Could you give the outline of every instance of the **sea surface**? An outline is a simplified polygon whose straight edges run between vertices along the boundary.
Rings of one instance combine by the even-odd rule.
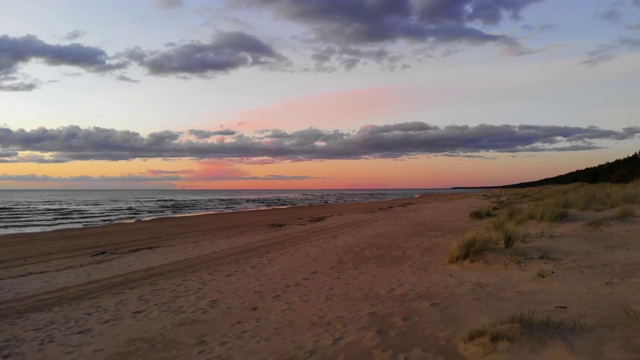
[[[464,190],[436,189],[412,189],[390,190],[383,190],[0,190],[0,235],[25,232],[38,232],[59,229],[101,225],[119,222],[129,222],[162,217],[251,210],[317,204],[376,201],[415,197],[427,193],[460,192]]]

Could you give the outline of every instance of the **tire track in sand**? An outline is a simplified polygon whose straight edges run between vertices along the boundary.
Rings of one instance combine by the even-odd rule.
[[[369,214],[359,219],[343,221],[337,224],[325,223],[317,225],[315,229],[310,229],[308,224],[303,229],[298,229],[260,240],[211,253],[126,273],[81,284],[60,288],[45,292],[7,300],[0,302],[0,321],[17,317],[35,312],[41,312],[51,308],[81,300],[94,298],[107,293],[124,288],[132,288],[139,284],[159,278],[166,278],[215,266],[253,256],[279,250],[305,242],[316,241],[337,234],[347,232],[355,232],[377,220],[386,214],[373,215]]]

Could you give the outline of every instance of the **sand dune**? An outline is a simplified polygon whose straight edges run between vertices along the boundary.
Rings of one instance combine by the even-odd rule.
[[[439,195],[377,203],[328,205],[153,220],[148,222],[0,237],[0,354],[3,358],[30,359],[90,358],[105,359],[397,359],[526,358],[629,359],[640,358],[640,328],[626,317],[619,304],[628,304],[640,311],[640,221],[635,217],[595,230],[583,226],[588,219],[577,215],[558,225],[529,224],[527,240],[516,254],[506,249],[488,254],[472,263],[446,264],[448,249],[466,231],[479,225],[468,219],[468,212],[487,203],[478,193]],[[578,331],[558,330],[542,342],[522,341],[488,352],[482,344],[461,342],[468,330],[520,311],[530,310],[560,318],[581,317],[587,328]]]

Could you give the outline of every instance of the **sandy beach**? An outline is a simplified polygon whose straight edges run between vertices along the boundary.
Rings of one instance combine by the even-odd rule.
[[[628,319],[620,305],[629,305],[640,311],[640,219],[636,215],[595,229],[584,226],[595,214],[575,214],[558,224],[526,224],[527,238],[517,250],[499,249],[471,262],[447,263],[449,248],[469,230],[481,224],[468,218],[471,210],[487,205],[486,193],[424,195],[420,198],[371,203],[325,205],[161,219],[134,223],[0,237],[0,357],[4,359],[466,359],[640,359],[640,327]],[[519,341],[488,352],[480,343],[463,343],[462,338],[470,329],[524,310],[562,318],[583,318],[585,329],[555,331],[544,341]]]

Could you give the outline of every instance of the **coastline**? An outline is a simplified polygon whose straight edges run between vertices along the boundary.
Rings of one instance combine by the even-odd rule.
[[[618,239],[603,245],[599,235],[584,231],[575,221],[543,228],[531,227],[525,250],[534,254],[542,245],[552,253],[548,259],[525,259],[518,265],[510,262],[507,251],[487,255],[482,261],[453,265],[445,264],[449,248],[467,231],[479,225],[468,218],[469,211],[486,205],[485,192],[422,195],[416,198],[364,203],[334,204],[156,219],[140,222],[2,236],[0,240],[0,354],[9,358],[118,358],[343,359],[445,359],[481,358],[461,344],[460,337],[470,328],[520,310],[536,310],[567,314],[584,313],[592,330],[554,340],[531,353],[530,349],[517,347],[495,358],[506,358],[529,354],[529,358],[561,357],[625,359],[637,349],[637,332],[616,306],[616,300],[638,304],[636,261],[640,245],[632,239],[638,218],[611,227]],[[534,278],[540,268],[553,269],[554,276],[544,280]]]
[[[21,233],[32,233],[56,230],[99,226],[117,223],[128,223],[159,218],[258,210],[325,204],[360,202],[371,202],[413,197],[423,193],[437,193],[464,192],[450,189],[364,189],[346,190],[335,189],[331,190],[203,190],[106,190],[99,191],[79,190],[39,190],[39,196],[35,197],[31,191],[7,190],[15,193],[6,198],[2,208],[4,212],[0,219],[0,236]]]

